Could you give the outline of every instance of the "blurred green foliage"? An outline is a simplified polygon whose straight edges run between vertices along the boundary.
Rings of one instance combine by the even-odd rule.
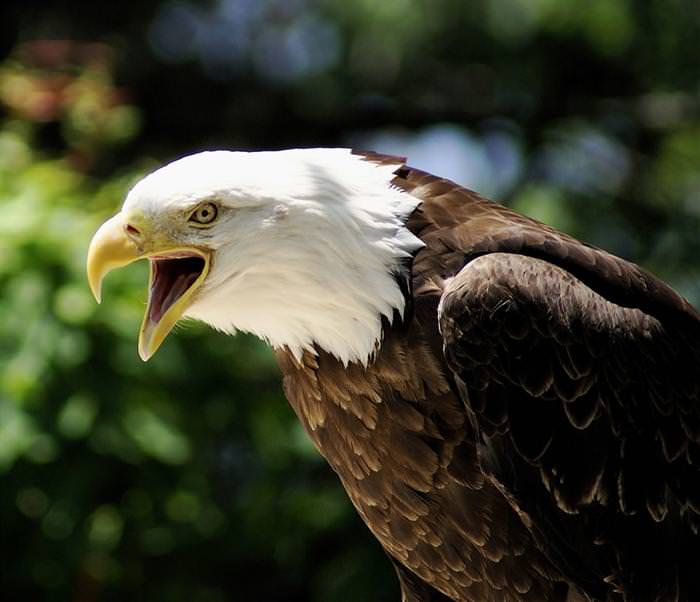
[[[409,156],[413,164],[459,180],[577,236],[635,260],[663,276],[698,305],[700,297],[700,12],[692,0],[607,0],[559,2],[551,0],[383,0],[266,0],[160,1],[89,5],[75,1],[35,8],[9,1],[0,10],[0,183],[0,557],[3,600],[302,600],[332,602],[399,599],[391,567],[354,513],[338,482],[308,441],[283,398],[271,352],[248,336],[227,337],[185,323],[146,366],[137,359],[136,338],[145,296],[146,266],[136,265],[109,276],[103,307],[93,303],[83,275],[87,241],[101,221],[116,210],[131,182],[166,159],[206,147],[275,148],[289,146],[358,144]]]

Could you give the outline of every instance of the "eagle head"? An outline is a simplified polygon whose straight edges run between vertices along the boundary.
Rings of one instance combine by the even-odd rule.
[[[179,319],[187,317],[201,320],[229,334],[238,330],[250,331],[277,347],[286,347],[298,357],[305,350],[324,349],[346,363],[353,361],[367,362],[381,337],[381,321],[403,311],[405,299],[397,280],[404,277],[405,262],[423,244],[404,225],[419,201],[391,185],[396,166],[375,164],[345,149],[308,149],[271,152],[205,152],[181,158],[144,177],[130,190],[120,212],[101,226],[90,243],[87,261],[88,281],[99,303],[102,281],[108,272],[142,258],[150,262],[148,303],[139,334],[139,354],[145,361],[154,354]]]

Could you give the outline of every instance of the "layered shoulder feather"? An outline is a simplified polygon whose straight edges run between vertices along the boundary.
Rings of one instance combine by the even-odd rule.
[[[404,167],[397,172],[396,184],[424,200],[410,224],[426,245],[414,261],[414,280],[418,293],[429,292],[440,296],[439,320],[445,355],[467,410],[477,423],[480,467],[506,492],[514,505],[531,519],[534,538],[561,571],[592,596],[605,601],[620,594],[631,600],[689,600],[698,598],[700,498],[700,318],[697,311],[670,287],[639,267],[486,200],[450,182]]]

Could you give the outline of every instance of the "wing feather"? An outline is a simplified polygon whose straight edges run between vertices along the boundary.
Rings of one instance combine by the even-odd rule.
[[[676,577],[686,592],[699,569],[696,496],[700,485],[700,473],[695,462],[700,444],[697,429],[686,427],[700,419],[698,376],[700,357],[690,317],[682,330],[672,311],[657,317],[640,309],[618,305],[568,271],[543,259],[500,252],[482,255],[470,261],[446,287],[440,304],[440,323],[448,363],[468,394],[466,399],[481,428],[481,460],[487,470],[534,519],[546,546],[552,544],[552,530],[567,530],[567,515],[577,515],[584,531],[577,533],[575,554],[598,555],[601,532],[606,542],[609,568],[628,592],[657,592],[660,601],[673,599]],[[658,577],[660,570],[675,576],[665,581]],[[571,556],[571,549],[556,551]],[[644,552],[637,542],[644,539]]]

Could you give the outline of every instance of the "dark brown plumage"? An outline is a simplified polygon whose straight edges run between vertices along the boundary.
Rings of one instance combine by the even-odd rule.
[[[319,450],[338,474],[355,507],[395,563],[405,602],[529,602],[594,600],[598,602],[688,602],[700,600],[700,316],[683,298],[642,269],[484,199],[448,181],[406,167],[401,159],[370,154],[366,160],[397,165],[393,184],[422,200],[407,225],[427,245],[411,260],[403,286],[409,302],[405,317],[385,326],[382,343],[369,366],[344,365],[321,349],[297,361],[291,353],[277,350],[287,397]]]

